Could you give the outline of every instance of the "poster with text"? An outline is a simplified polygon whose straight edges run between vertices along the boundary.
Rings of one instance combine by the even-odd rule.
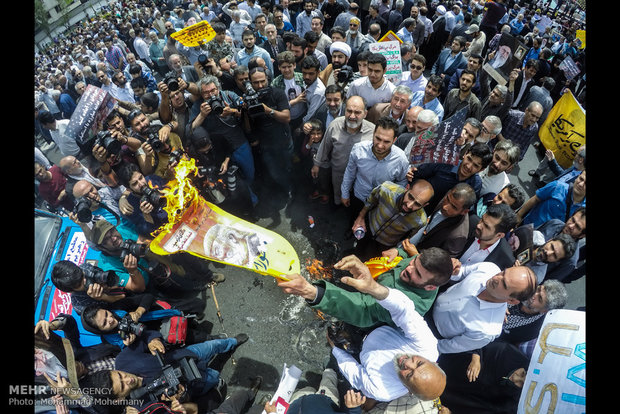
[[[386,58],[387,62],[385,77],[393,83],[398,83],[402,76],[402,63],[400,49],[400,42],[396,41],[387,41],[383,42],[370,43],[369,48],[370,52],[382,54]]]
[[[84,92],[73,113],[66,128],[65,133],[68,136],[75,139],[79,146],[83,147],[85,143],[89,142],[98,132],[103,129],[103,123],[107,117],[113,110],[116,100],[106,91],[98,87],[92,85],[88,85]],[[87,152],[91,150],[86,148]]]

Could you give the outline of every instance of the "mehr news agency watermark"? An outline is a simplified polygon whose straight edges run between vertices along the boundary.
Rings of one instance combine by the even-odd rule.
[[[145,400],[121,399],[116,399],[113,395],[112,388],[106,388],[70,387],[58,388],[47,385],[9,385],[9,392],[8,405],[13,406],[37,406],[39,405],[50,406],[61,404],[75,407],[80,406],[103,405],[131,405],[139,406],[143,404]],[[82,396],[79,398],[74,398],[68,397],[57,400],[52,397],[55,395]]]

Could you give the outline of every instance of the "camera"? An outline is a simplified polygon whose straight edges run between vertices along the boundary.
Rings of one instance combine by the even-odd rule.
[[[129,253],[137,258],[144,257],[146,254],[148,247],[146,244],[139,244],[132,240],[124,240],[120,246],[121,252],[120,259],[122,262]]]
[[[347,65],[343,65],[340,69],[340,70],[337,76],[337,82],[339,83],[343,83],[351,81],[353,77],[354,73],[352,67]]]
[[[173,92],[178,90],[180,86],[178,80],[178,76],[175,72],[171,71],[165,75],[165,76],[162,81],[165,83],[170,91]]]
[[[79,197],[76,201],[73,212],[77,214],[78,220],[82,223],[89,223],[92,219],[92,212],[90,208],[90,201],[85,197]]]
[[[210,106],[213,113],[219,116],[221,115],[225,107],[225,105],[222,99],[218,96],[211,96],[207,101],[206,103]]]
[[[97,133],[94,145],[102,146],[106,150],[108,154],[119,155],[122,145],[118,140],[113,137],[109,131],[101,131]]]
[[[156,209],[160,208],[162,203],[162,194],[156,189],[152,188],[147,185],[142,190],[142,195],[140,199],[140,204],[145,201],[152,205]]]
[[[259,95],[254,89],[249,81],[246,81],[244,85],[245,85],[246,92],[243,96],[243,100],[247,103],[247,108],[248,114],[252,119],[265,114],[263,104],[259,100]]]
[[[184,151],[181,149],[176,149],[172,151],[171,151],[169,155],[169,159],[168,163],[171,164],[175,162],[177,163],[182,159],[184,155]]]
[[[151,146],[154,151],[159,152],[164,149],[164,143],[159,139],[159,135],[158,133],[160,128],[156,126],[151,126],[147,131],[147,138],[146,142]]]
[[[144,330],[145,326],[144,324],[138,322],[134,322],[127,313],[118,323],[119,334],[123,340],[127,338],[131,334],[138,336],[140,336]]]
[[[214,63],[213,59],[208,58],[206,55],[202,54],[200,55],[199,55],[197,60],[202,67],[205,71],[205,74],[213,74],[213,66],[209,65],[210,60]]]
[[[327,329],[328,336],[335,346],[339,348],[352,355],[356,354],[359,350],[353,343],[353,338],[350,332],[346,330],[346,325],[341,321],[330,323]]]
[[[216,204],[222,203],[226,198],[225,191],[226,193],[226,187],[222,180],[218,176],[218,169],[214,166],[211,165],[206,167],[202,166],[198,166],[198,172],[202,177],[199,187],[208,200]]]
[[[83,263],[80,267],[83,273],[85,280],[85,287],[88,291],[89,286],[96,283],[103,286],[112,287],[117,286],[119,282],[119,278],[115,272],[111,270],[104,271],[98,267],[88,263]]]
[[[154,402],[159,401],[160,396],[163,394],[169,397],[176,395],[179,391],[181,384],[185,385],[186,389],[194,382],[203,378],[193,358],[187,357],[180,358],[174,362],[175,366],[171,364],[164,364],[161,354],[157,351],[156,356],[162,368],[162,374],[156,379],[142,387],[130,392],[130,399],[141,399],[147,402]]]

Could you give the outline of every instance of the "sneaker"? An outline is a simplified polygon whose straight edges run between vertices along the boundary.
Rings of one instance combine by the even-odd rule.
[[[226,279],[225,275],[223,273],[219,273],[219,272],[217,273],[213,273],[211,280],[211,282],[217,283],[221,283],[225,281]]]
[[[246,342],[249,338],[247,334],[244,333],[240,333],[234,337],[237,341],[237,347],[241,345]]]

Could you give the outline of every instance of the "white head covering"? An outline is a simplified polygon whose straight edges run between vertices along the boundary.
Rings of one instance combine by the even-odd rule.
[[[332,43],[329,50],[332,55],[334,51],[338,51],[343,53],[344,54],[349,58],[351,57],[351,49],[349,45],[347,43],[339,41],[337,41]]]
[[[437,7],[436,12],[440,15],[444,15],[446,12],[445,6],[441,5]]]

